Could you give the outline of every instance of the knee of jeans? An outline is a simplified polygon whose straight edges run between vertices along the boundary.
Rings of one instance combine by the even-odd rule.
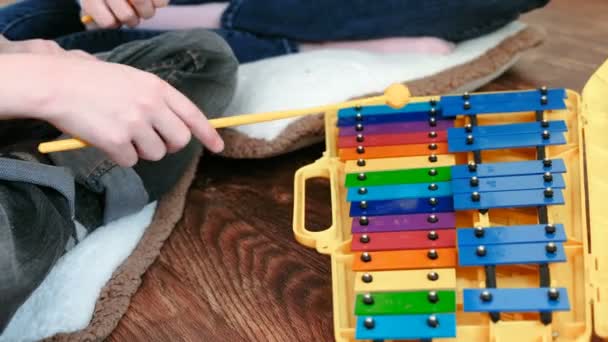
[[[49,39],[72,32],[82,30],[84,27],[78,18],[80,8],[77,2],[73,0],[56,0],[50,1],[26,0],[16,2],[0,9],[0,32],[12,40],[21,40],[38,38],[45,39]]]
[[[209,119],[221,116],[230,103],[236,90],[237,78],[239,63],[231,48],[223,38],[214,32],[202,29],[195,29],[182,32],[168,33],[166,39],[181,43],[173,45],[174,53],[167,58],[171,60],[167,78],[170,83],[183,93],[201,109]]]
[[[22,305],[42,282],[57,261],[64,253],[73,229],[73,224],[69,217],[67,207],[59,193],[28,184],[0,181],[0,333],[18,309]]]
[[[178,71],[202,74],[205,74],[206,78],[213,81],[220,80],[230,82],[235,81],[239,63],[232,49],[225,39],[216,33],[205,29],[194,29],[190,30],[171,32],[157,38],[164,43],[157,45],[163,55],[157,62],[162,65],[167,65],[182,66],[177,68]]]

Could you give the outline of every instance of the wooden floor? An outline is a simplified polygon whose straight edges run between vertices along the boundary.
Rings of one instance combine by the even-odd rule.
[[[278,158],[259,161],[235,161],[207,158],[189,196],[189,203],[184,218],[164,248],[160,258],[146,275],[142,288],[134,298],[131,308],[109,340],[118,341],[331,341],[333,336],[331,285],[329,259],[301,246],[294,240],[291,229],[294,173],[299,167],[311,163],[320,156],[323,146],[317,146]],[[580,91],[589,75],[608,57],[608,0],[561,1],[554,1],[545,9],[525,17],[525,21],[544,27],[549,36],[544,46],[528,54],[510,71],[484,89],[508,89],[532,87],[543,85],[565,87]],[[329,225],[328,189],[323,182],[311,182],[308,193],[308,226],[320,229]]]

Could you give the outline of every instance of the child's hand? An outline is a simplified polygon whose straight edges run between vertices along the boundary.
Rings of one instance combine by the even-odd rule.
[[[187,145],[193,135],[214,153],[223,150],[223,141],[198,108],[181,93],[156,76],[124,65],[54,56],[32,55],[7,55],[0,60],[0,72],[5,80],[0,85],[0,117],[31,117],[47,121],[59,129],[103,150],[116,162],[123,166],[133,166],[140,158],[148,160],[159,160],[169,152],[175,152]]]
[[[80,50],[65,50],[62,48],[55,42],[51,40],[36,39],[20,41],[10,41],[0,36],[0,54],[9,53],[29,53],[38,54],[61,55],[68,57],[72,57],[90,59],[97,59],[94,56]]]
[[[131,27],[135,27],[139,24],[141,19],[149,19],[153,17],[157,8],[168,6],[169,0],[82,0],[81,4],[84,13],[92,17],[96,25],[102,28],[115,28],[124,25]]]

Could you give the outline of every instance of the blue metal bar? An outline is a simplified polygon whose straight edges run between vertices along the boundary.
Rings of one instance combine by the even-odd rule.
[[[450,153],[461,152],[466,152],[482,150],[490,150],[512,148],[523,148],[540,146],[561,145],[566,143],[566,139],[563,132],[551,132],[550,138],[546,139],[539,133],[516,134],[508,135],[491,136],[481,137],[474,137],[474,141],[472,143],[468,143],[466,139],[448,137],[448,149]]]
[[[548,243],[527,243],[523,244],[486,245],[472,246],[458,246],[458,251],[459,265],[464,266],[506,265],[523,264],[537,264],[561,262],[566,262],[566,257],[563,245],[560,243],[555,243],[555,251],[550,253],[547,249]],[[479,255],[479,246],[483,246],[485,250],[485,255]]]
[[[566,109],[565,99],[567,98],[565,89],[548,89],[546,96],[546,104],[540,99],[543,95],[539,90],[508,92],[491,93],[485,94],[471,94],[467,100],[462,96],[458,95],[446,96],[440,98],[439,105],[442,109],[442,116],[447,117],[453,117],[459,115],[484,114],[497,113],[522,112],[528,112],[540,110],[557,110]],[[465,101],[468,101],[469,106],[465,107]]]
[[[435,197],[434,199],[421,197],[409,199],[391,200],[367,201],[363,203],[359,202],[352,202],[350,205],[350,217],[373,216],[410,214],[421,213],[448,212],[453,211],[453,198],[450,196],[444,196],[442,197]]]
[[[486,192],[501,191],[523,190],[542,189],[549,187],[556,189],[561,189],[565,188],[565,182],[562,174],[551,175],[551,181],[546,181],[542,175],[508,176],[482,178],[477,180],[472,183],[470,179],[458,179],[452,180],[452,189],[453,193],[471,193],[475,191],[482,193]]]
[[[439,182],[435,183],[425,183],[407,184],[365,187],[363,188],[348,188],[347,201],[354,202],[362,201],[385,200],[408,199],[413,199],[421,197],[442,197],[452,195],[451,182]],[[432,185],[436,186],[436,190],[431,190]]]
[[[550,172],[553,174],[566,172],[565,162],[561,159],[553,159],[550,166],[545,166],[544,161],[540,160],[517,162],[509,162],[489,163],[479,164],[474,167],[472,171],[468,165],[458,165],[452,166],[451,171],[452,179],[466,178],[467,179],[474,176],[481,178],[487,177],[508,176],[542,174],[546,172]]]
[[[553,189],[553,197],[545,197],[543,189],[537,190],[522,190],[512,191],[490,192],[480,193],[480,197],[478,201],[473,201],[473,194],[465,193],[454,194],[454,208],[456,211],[461,210],[473,210],[499,208],[510,208],[531,207],[553,205],[560,205],[565,203],[563,195],[560,189]]]
[[[456,337],[456,315],[452,313],[441,313],[443,314],[425,315],[396,315],[374,316],[357,316],[356,339],[365,340],[376,340],[380,339],[389,340],[421,339],[440,338],[449,338]],[[429,323],[429,319],[432,315],[437,321],[436,327],[432,327]],[[373,320],[373,328],[367,328],[365,322],[367,318]]]
[[[471,132],[467,132],[465,128],[460,127],[456,128],[449,128],[447,131],[449,138],[458,139],[465,139],[469,134],[476,138],[479,137],[495,136],[500,135],[508,135],[534,133],[542,134],[541,133],[546,130],[552,132],[567,132],[568,130],[565,121],[559,120],[561,121],[552,121],[548,122],[548,127],[543,127],[540,122],[532,122],[496,125],[490,126],[476,126],[472,127]]]
[[[550,288],[502,288],[500,289],[463,289],[463,312],[541,312],[566,311],[570,309],[568,294],[566,288],[556,288],[550,297]]]
[[[551,226],[550,233],[547,229],[547,225],[540,224],[534,225],[526,225],[502,227],[490,227],[481,229],[469,228],[462,228],[457,230],[457,244],[460,246],[471,246],[505,244],[552,242],[564,242],[567,240],[564,228],[562,224],[558,224]]]

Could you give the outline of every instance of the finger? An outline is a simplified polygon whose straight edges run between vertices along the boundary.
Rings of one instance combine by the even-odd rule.
[[[71,58],[76,58],[90,60],[97,60],[97,58],[95,56],[85,52],[81,50],[70,50],[66,52],[68,52],[68,56],[73,57]]]
[[[86,8],[84,8],[87,14],[91,16],[94,20],[97,25],[102,28],[114,28],[119,26],[119,24],[109,8],[105,1],[101,0],[95,1],[88,1],[82,5],[86,4]]]
[[[107,154],[109,158],[122,167],[131,167],[137,163],[138,159],[138,154],[132,142],[125,136],[121,136],[117,133],[108,133],[103,136],[94,137],[93,142],[98,140],[99,144],[93,144]]]
[[[26,51],[35,53],[48,54],[54,55],[59,54],[65,52],[56,42],[48,40],[38,39],[34,39],[32,40],[28,40],[23,42]]]
[[[222,151],[224,147],[224,143],[216,130],[211,125],[202,112],[188,99],[178,91],[168,85],[167,86],[167,93],[165,97],[165,101],[172,110],[184,123],[191,131],[194,136],[204,145],[214,153],[218,153]]]
[[[153,17],[155,13],[155,8],[154,3],[150,0],[131,0],[131,4],[137,13],[140,18],[148,19]]]
[[[107,0],[110,9],[116,18],[122,23],[130,27],[136,27],[139,23],[139,18],[134,10],[129,3],[125,0]]]
[[[57,54],[65,52],[65,51],[61,46],[60,48],[59,44],[54,41],[50,40],[43,40],[43,43],[48,51],[54,54]]]
[[[131,144],[124,144],[115,149],[104,149],[104,151],[108,156],[112,160],[119,165],[123,167],[131,167],[135,165],[139,160],[137,151],[135,147]]]
[[[139,156],[143,159],[153,161],[157,161],[161,159],[166,155],[167,151],[165,144],[156,131],[151,127],[139,130],[135,133],[134,138],[134,143],[137,149]]]
[[[172,112],[168,111],[167,113],[161,113],[152,118],[154,127],[164,141],[169,153],[174,153],[182,149],[190,142],[192,135],[188,127]]]
[[[155,8],[160,8],[168,6],[170,0],[152,0]]]

